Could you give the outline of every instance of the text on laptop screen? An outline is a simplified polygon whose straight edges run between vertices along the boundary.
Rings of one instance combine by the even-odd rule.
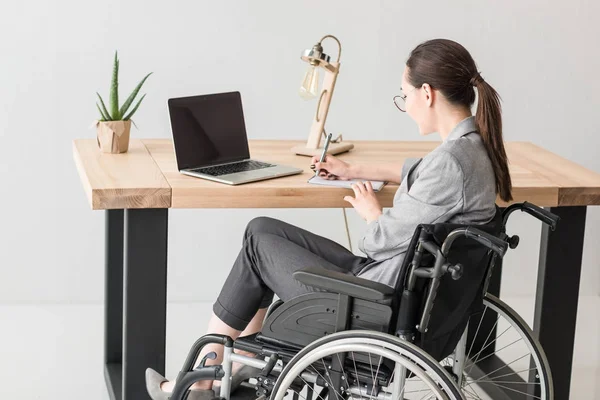
[[[179,170],[237,161],[249,158],[249,151],[240,94],[236,92],[170,99],[169,100],[169,111],[177,161]]]

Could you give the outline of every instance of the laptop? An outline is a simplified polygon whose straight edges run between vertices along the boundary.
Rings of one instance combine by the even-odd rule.
[[[240,92],[229,92],[168,99],[168,108],[178,169],[183,174],[227,184],[234,185],[303,173],[302,169],[250,159],[249,149]]]

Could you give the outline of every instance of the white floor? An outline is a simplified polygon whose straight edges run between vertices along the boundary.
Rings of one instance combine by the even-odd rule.
[[[103,311],[101,305],[1,305],[0,313],[0,399],[23,400],[43,399],[80,400],[108,400],[103,377],[102,353],[103,339],[102,333]],[[580,302],[572,381],[571,398],[579,400],[600,399],[600,323],[599,319],[600,297],[581,297]],[[172,379],[177,373],[192,343],[204,333],[205,325],[212,306],[207,303],[190,304],[168,304],[167,347],[167,376]],[[532,299],[513,299],[509,302],[526,320],[531,321]]]

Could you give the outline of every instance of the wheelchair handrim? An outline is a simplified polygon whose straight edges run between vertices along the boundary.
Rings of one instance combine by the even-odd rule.
[[[399,359],[398,363],[404,366],[425,382],[432,381],[425,371],[425,380],[415,372],[415,368],[419,368],[437,376],[439,380],[438,383],[445,392],[440,392],[435,395],[450,399],[464,399],[463,395],[447,372],[441,368],[437,361],[417,347],[391,335],[379,332],[354,330],[336,333],[317,340],[298,353],[287,365],[277,381],[273,391],[273,400],[281,400],[287,391],[291,381],[315,361],[327,354],[331,355],[337,353],[331,349],[338,349],[338,344],[342,352],[354,352],[360,346],[369,345],[369,352],[377,354],[383,350],[392,352],[384,355],[395,362]],[[406,359],[402,360],[401,356],[409,359],[409,365],[405,365]]]
[[[380,347],[376,347],[371,344],[358,343],[350,339],[344,339],[332,346],[325,346],[316,348],[291,368],[285,376],[280,385],[279,392],[281,395],[276,394],[274,400],[281,400],[292,382],[301,372],[316,361],[337,353],[348,352],[366,352],[386,357],[400,364],[428,384],[431,389],[435,388],[437,392],[435,394],[441,398],[446,398],[444,394],[436,386],[432,379],[425,373],[398,354],[390,350],[383,349]]]

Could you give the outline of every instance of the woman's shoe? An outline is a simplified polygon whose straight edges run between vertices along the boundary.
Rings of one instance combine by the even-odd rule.
[[[171,392],[166,392],[161,389],[161,384],[168,381],[166,378],[151,368],[147,368],[146,373],[146,386],[148,393],[153,400],[168,400],[171,395]],[[211,400],[215,398],[215,391],[206,389],[202,390],[197,390],[191,389],[187,399],[190,400]]]

